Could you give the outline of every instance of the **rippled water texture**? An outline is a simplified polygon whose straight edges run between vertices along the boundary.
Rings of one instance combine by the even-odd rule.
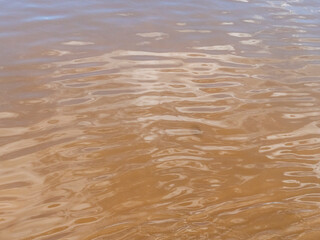
[[[74,1],[0,0],[0,195],[0,239],[51,240],[167,239],[262,240],[290,239],[307,240],[320,240],[320,0],[164,0]]]

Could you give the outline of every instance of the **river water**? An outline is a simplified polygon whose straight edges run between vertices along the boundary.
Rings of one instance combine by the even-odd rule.
[[[233,240],[320,239],[320,2],[316,0],[186,0],[53,1],[23,0],[0,1],[0,239],[50,240],[57,239],[73,240],[134,239],[196,239]]]

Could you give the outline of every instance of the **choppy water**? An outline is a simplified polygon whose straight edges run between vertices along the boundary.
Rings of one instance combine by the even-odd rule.
[[[139,0],[101,1],[74,1],[2,0],[0,14],[0,239],[52,240],[57,239],[75,240],[130,239],[210,239],[219,240],[320,239],[320,2],[316,0],[197,0],[145,1]]]

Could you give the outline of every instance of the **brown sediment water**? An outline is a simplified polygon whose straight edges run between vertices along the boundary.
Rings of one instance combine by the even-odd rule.
[[[0,239],[50,240],[155,239],[273,240],[278,239],[317,240],[320,236],[320,2],[315,0],[196,0],[147,1],[137,0],[103,1],[56,1],[18,0],[5,2],[1,0],[0,22]]]

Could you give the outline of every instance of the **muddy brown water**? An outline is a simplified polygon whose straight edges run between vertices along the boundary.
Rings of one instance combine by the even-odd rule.
[[[0,239],[50,240],[157,239],[270,240],[283,239],[316,240],[320,238],[320,2],[315,0],[196,0],[183,0],[57,1],[17,0],[1,1],[0,20]]]

